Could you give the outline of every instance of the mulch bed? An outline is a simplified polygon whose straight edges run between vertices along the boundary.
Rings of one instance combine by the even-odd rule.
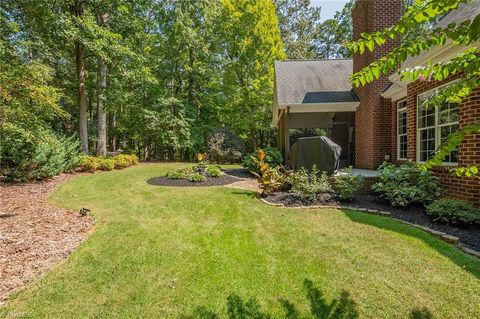
[[[31,280],[67,257],[88,235],[94,224],[93,216],[80,217],[79,213],[62,209],[47,203],[47,198],[60,184],[78,175],[68,174],[62,174],[47,181],[12,184],[0,182],[0,304],[5,300],[9,294],[22,288]]]
[[[177,180],[164,177],[157,177],[147,180],[147,184],[162,186],[187,187],[193,187],[216,186],[223,186],[235,183],[236,182],[247,179],[251,179],[252,177],[249,172],[243,169],[233,169],[229,170],[223,170],[224,174],[218,177],[214,178],[206,176],[205,181],[201,182],[192,182],[187,179],[181,179]]]
[[[461,243],[467,247],[480,252],[480,226],[460,227],[434,222],[431,217],[427,215],[423,206],[413,205],[405,208],[397,207],[392,207],[383,200],[371,195],[367,195],[357,196],[351,203],[340,203],[334,197],[327,195],[323,195],[318,197],[316,202],[302,200],[287,192],[280,192],[267,196],[266,200],[271,203],[282,204],[288,207],[296,207],[307,206],[324,205],[328,206],[333,205],[342,205],[359,208],[389,212],[393,218],[405,221],[449,234],[459,238]]]

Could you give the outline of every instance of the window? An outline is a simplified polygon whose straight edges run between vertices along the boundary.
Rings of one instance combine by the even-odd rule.
[[[397,103],[397,159],[402,160],[407,160],[407,101],[405,100]]]
[[[427,161],[429,159],[433,156],[438,148],[447,138],[449,134],[459,130],[459,126],[458,122],[459,116],[459,104],[455,103],[445,103],[438,108],[432,107],[427,108],[423,105],[425,100],[436,93],[431,91],[418,97],[417,128],[417,160],[421,162]],[[452,151],[444,160],[445,163],[456,163],[457,159],[458,151]]]

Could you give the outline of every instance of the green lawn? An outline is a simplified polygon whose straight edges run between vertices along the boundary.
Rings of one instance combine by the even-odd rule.
[[[77,210],[82,207],[89,207],[97,219],[96,229],[88,240],[63,263],[16,295],[0,312],[0,316],[24,315],[30,318],[76,318],[80,317],[113,318],[215,318],[215,312],[221,318],[227,317],[227,298],[230,310],[239,312],[257,307],[277,318],[334,318],[342,316],[333,309],[343,312],[343,317],[382,318],[480,318],[480,261],[421,231],[388,218],[356,212],[330,209],[306,210],[276,208],[262,204],[251,192],[223,187],[199,188],[171,188],[147,185],[146,180],[181,164],[144,164],[126,170],[95,174],[76,178],[61,187],[50,200],[58,205]],[[240,299],[253,301],[243,305]]]

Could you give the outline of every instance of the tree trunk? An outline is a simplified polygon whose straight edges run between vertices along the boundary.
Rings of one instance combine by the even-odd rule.
[[[107,142],[106,125],[106,112],[105,107],[106,95],[105,91],[107,83],[107,65],[103,59],[99,57],[98,60],[99,70],[98,87],[99,91],[98,96],[98,103],[97,118],[98,122],[97,127],[97,131],[98,139],[96,153],[97,156],[106,156],[106,146]]]
[[[110,120],[110,126],[109,130],[110,140],[110,144],[112,151],[116,151],[117,149],[117,144],[116,146],[117,141],[116,134],[116,115],[115,113],[111,113]]]
[[[88,141],[87,118],[87,105],[85,89],[85,67],[84,63],[85,55],[85,49],[83,45],[79,41],[75,41],[75,46],[76,69],[77,77],[77,95],[78,117],[79,134],[83,153],[88,154]]]
[[[106,95],[107,77],[107,73],[108,69],[107,65],[105,61],[102,57],[97,57],[99,69],[98,86],[99,93],[98,94],[97,119],[98,123],[97,124],[97,143],[96,156],[106,156],[107,134],[106,130],[106,126],[107,114],[105,108]],[[106,13],[97,15],[97,22],[101,27],[105,27],[107,23],[109,15]]]

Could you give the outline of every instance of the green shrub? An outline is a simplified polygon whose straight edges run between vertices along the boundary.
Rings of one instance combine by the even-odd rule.
[[[170,179],[174,180],[178,180],[182,179],[186,177],[186,175],[179,171],[170,171],[166,173],[165,174],[164,176]]]
[[[206,172],[210,177],[214,177],[215,178],[221,176],[222,173],[220,167],[216,165],[209,165],[206,170]]]
[[[94,172],[99,169],[100,164],[98,158],[93,156],[83,156],[80,161],[79,166],[82,171]]]
[[[134,154],[125,154],[124,156],[128,157],[127,158],[127,159],[132,166],[137,165],[139,161],[138,156]]]
[[[237,163],[241,162],[242,158],[242,154],[244,151],[244,144],[242,140],[233,132],[231,128],[227,127],[223,127],[216,130],[210,134],[207,138],[207,144],[206,157],[209,162],[225,164]]]
[[[193,165],[178,170],[178,172],[182,173],[183,175],[188,176],[196,173],[197,171],[197,166]]]
[[[201,182],[205,181],[205,177],[201,174],[200,173],[196,173],[189,176],[189,181],[194,182]]]
[[[115,169],[121,169],[129,167],[137,164],[138,162],[138,157],[134,154],[120,154],[113,157],[112,158],[115,164]]]
[[[109,158],[99,157],[97,158],[98,168],[98,169],[104,171],[110,171],[114,169],[115,167],[115,160]]]
[[[361,190],[364,180],[362,176],[358,175],[353,175],[350,167],[346,172],[346,174],[336,176],[333,183],[333,187],[336,195],[340,200],[345,201],[351,201],[357,193]]]
[[[128,158],[128,155],[125,155],[122,154],[112,157],[113,162],[114,160],[114,168],[117,169],[122,169],[131,166],[130,161]]]
[[[0,133],[1,138],[0,149],[0,175],[3,175],[7,181],[23,181],[35,179],[40,180],[53,176],[66,171],[73,171],[78,164],[80,148],[79,144],[74,137],[59,137],[50,130],[42,127],[34,127],[31,131],[10,123],[2,125]]]
[[[400,166],[396,166],[392,164],[384,163],[378,169],[379,174],[378,178],[378,182],[372,185],[372,189],[380,194],[381,197],[385,198],[394,206],[406,206],[412,203],[427,203],[433,201],[436,197],[440,195],[440,189],[438,185],[438,180],[431,171],[422,169],[417,165],[413,163],[406,163]]]
[[[320,173],[314,164],[310,173],[306,169],[302,168],[288,176],[287,180],[291,187],[291,193],[299,197],[310,200],[316,201],[318,194],[325,193],[330,193],[332,190],[328,181],[328,176],[326,172]]]
[[[480,209],[476,208],[470,203],[465,201],[455,199],[444,198],[435,201],[431,204],[426,207],[427,214],[431,216],[434,221],[439,221],[452,224],[480,224]]]
[[[273,168],[282,165],[283,161],[283,156],[281,152],[278,148],[272,147],[268,147],[263,150],[265,154],[265,162],[269,164],[269,166]],[[259,150],[257,150],[246,156],[243,161],[243,166],[247,169],[252,172],[259,172],[257,165],[254,160],[257,156]]]

